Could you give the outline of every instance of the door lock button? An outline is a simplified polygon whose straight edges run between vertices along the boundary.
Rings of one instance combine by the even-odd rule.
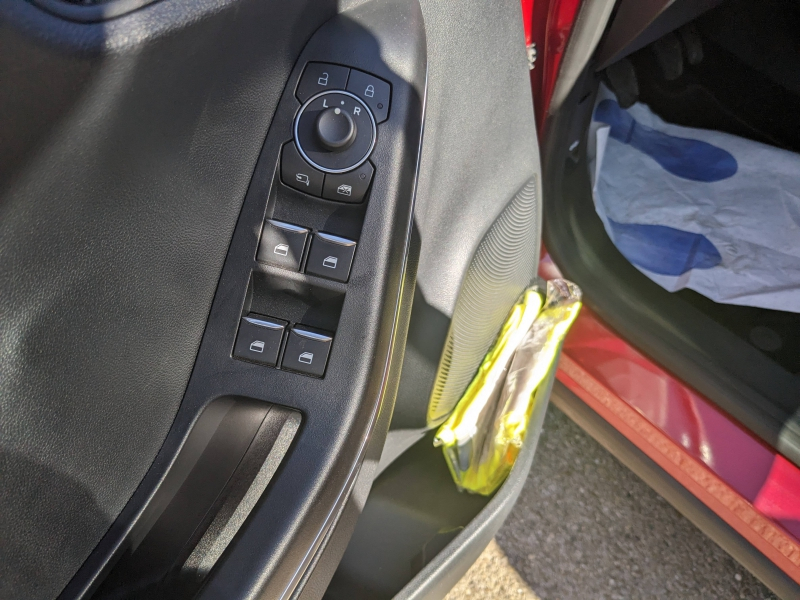
[[[321,232],[314,235],[306,267],[306,273],[344,282],[348,280],[357,244],[353,241],[333,235]]]
[[[271,264],[288,270],[299,271],[300,266],[309,232],[307,229],[294,225],[274,220],[267,220],[264,224],[257,256],[257,261]]]
[[[312,331],[298,325],[291,330],[283,357],[282,368],[318,377],[323,377],[332,343],[332,336]]]
[[[303,103],[316,94],[325,91],[339,89],[345,89],[347,82],[350,69],[346,67],[324,63],[313,63],[308,63],[300,79],[296,92],[296,97]]]
[[[388,119],[391,95],[391,88],[390,84],[378,78],[354,69],[351,70],[346,90],[356,95],[364,101],[372,111],[378,124]]]
[[[281,343],[287,323],[277,319],[251,314],[241,319],[233,354],[236,358],[271,366],[276,366]]]
[[[367,161],[357,168],[346,173],[336,174],[326,174],[322,193],[323,198],[337,201],[351,203],[358,203],[362,202],[366,194],[372,179],[374,172],[373,166]]]
[[[319,196],[322,194],[324,174],[311,166],[302,158],[293,142],[289,142],[283,146],[281,161],[281,179],[283,183],[295,189],[314,196]]]

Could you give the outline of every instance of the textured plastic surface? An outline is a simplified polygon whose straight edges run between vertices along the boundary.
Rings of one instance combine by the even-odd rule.
[[[97,543],[96,549],[63,593],[68,598],[89,590],[169,464],[199,410],[213,398],[232,392],[294,406],[309,416],[286,463],[218,564],[204,597],[256,595],[276,598],[299,588],[314,565],[323,573],[334,537],[347,528],[333,527],[351,490],[365,495],[372,472],[363,457],[378,457],[397,380],[413,279],[404,279],[426,75],[424,26],[416,3],[372,1],[322,28],[299,60],[300,49],[315,30],[337,10],[335,2],[204,1],[164,0],[101,26],[66,23],[26,3],[2,1],[4,61],[12,77],[2,97],[4,121],[2,274],[4,307],[36,307],[4,321],[4,366],[12,375],[3,378],[3,433],[36,459],[4,470],[3,502],[21,490],[29,497],[11,499],[48,527],[35,535],[15,535],[26,546],[4,547],[14,597],[53,596]],[[391,112],[379,129],[370,204],[363,209],[364,225],[345,300],[342,286],[319,287],[343,304],[317,316],[335,319],[338,329],[324,381],[233,360],[230,354],[253,268],[253,282],[273,277],[275,269],[254,264],[258,237],[281,145],[292,137],[289,125],[299,105],[292,94],[306,60],[330,60],[372,73],[391,84]],[[436,63],[435,117],[428,122],[420,236],[426,243],[428,293],[436,306],[450,313],[467,264],[493,220],[536,171],[536,147],[529,107],[518,7],[486,2],[457,13],[460,26],[454,27],[452,10],[433,2],[426,5]],[[54,305],[70,351],[64,353],[51,334]],[[452,210],[464,211],[461,232],[450,227]],[[479,99],[471,88],[475,63],[482,82]],[[6,510],[3,516],[20,525],[23,511]],[[269,124],[274,123],[254,174],[253,169]],[[30,235],[46,217],[50,235]],[[44,460],[46,474],[32,477],[31,466]],[[292,285],[312,287],[307,276],[297,273]],[[75,431],[91,433],[91,441],[76,444]],[[69,548],[53,543],[53,535],[76,544]],[[476,45],[462,44],[464,34],[474,34]],[[7,485],[16,478],[39,487]],[[465,113],[476,126],[463,128]],[[58,492],[35,495],[42,487]]]
[[[504,522],[515,503],[527,479],[534,457],[555,376],[554,369],[542,386],[542,402],[537,403],[531,416],[529,434],[514,466],[508,478],[486,506],[430,563],[395,596],[395,600],[439,600],[445,596],[477,559]]]
[[[373,431],[379,406],[394,399],[389,358],[400,360],[405,332],[400,295],[406,261],[424,96],[425,60],[422,22],[412,3],[370,3],[320,29],[303,58],[297,58],[312,32],[335,13],[335,2],[290,4],[244,0],[200,3],[166,0],[101,26],[68,24],[27,3],[3,2],[2,62],[10,78],[3,94],[2,251],[2,332],[3,538],[18,541],[2,545],[2,593],[13,598],[52,598],[69,582],[64,599],[90,593],[117,552],[129,526],[157,485],[199,411],[214,398],[231,394],[294,406],[308,416],[287,463],[221,559],[216,571],[227,599],[269,585],[267,596],[278,597],[289,587],[296,587],[348,494],[369,439],[380,446],[383,434]],[[339,328],[323,381],[236,360],[230,357],[249,282],[275,278],[275,269],[255,263],[258,238],[282,145],[291,138],[291,122],[299,106],[293,92],[305,61],[324,58],[360,67],[392,83],[392,117],[382,124],[373,162],[383,170],[372,182],[372,204],[341,208],[358,212],[359,248],[345,295],[342,285],[299,274],[288,280],[304,300],[324,299],[308,309],[318,328],[333,320]],[[337,205],[334,234],[350,235]],[[301,221],[313,223],[320,213],[307,210]]]
[[[433,391],[439,422],[463,392],[498,331],[512,305],[534,277],[538,259],[540,216],[539,159],[519,3],[482,0],[461,5],[456,11],[446,3],[425,0],[422,5],[428,41],[428,107],[414,220],[421,237],[421,258],[406,357],[392,428],[426,427],[426,407]]]
[[[517,194],[495,222],[479,246],[465,276],[455,308],[429,403],[427,419],[429,426],[441,422],[452,410],[474,375],[476,369],[494,341],[498,331],[511,306],[525,288],[533,282],[539,247],[540,208],[537,179],[533,179]]]
[[[96,23],[119,17],[148,5],[158,0],[100,0],[94,3],[84,4],[62,0],[33,0],[35,5],[53,14],[68,20],[80,23]]]
[[[441,451],[432,445],[433,431],[429,433],[393,463],[375,482],[357,524],[356,529],[334,577],[325,594],[324,600],[375,600],[391,598],[411,580],[448,543],[479,513],[489,500],[477,495],[460,493],[454,485],[447,467],[441,457]]]
[[[0,515],[0,598],[52,598],[60,592],[124,507],[159,452],[185,391],[232,234],[261,146],[294,60],[313,31],[334,14],[335,2],[277,2],[257,0],[166,0],[102,25],[81,25],[61,20],[28,2],[0,1],[0,69],[4,77],[0,100],[0,366]]]

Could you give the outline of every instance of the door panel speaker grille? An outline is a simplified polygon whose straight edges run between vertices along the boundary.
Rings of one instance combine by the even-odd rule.
[[[493,343],[510,309],[525,289],[534,281],[539,258],[540,205],[537,179],[533,178],[518,192],[490,228],[479,245],[467,272],[455,307],[428,408],[428,426],[437,426],[450,413],[470,382],[483,358]]]

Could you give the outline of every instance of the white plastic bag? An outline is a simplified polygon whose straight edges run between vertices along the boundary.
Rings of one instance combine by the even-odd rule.
[[[595,208],[615,246],[644,274],[670,292],[688,287],[718,302],[800,312],[800,155],[720,132],[688,128],[665,123],[644,105],[638,103],[626,110],[620,108],[613,94],[601,85],[590,131],[589,153]]]

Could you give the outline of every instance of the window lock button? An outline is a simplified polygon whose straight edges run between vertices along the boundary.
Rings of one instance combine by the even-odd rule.
[[[233,353],[236,358],[271,366],[276,366],[281,343],[287,323],[277,319],[251,314],[241,319]]]
[[[267,220],[264,224],[257,256],[257,261],[271,264],[288,270],[299,271],[309,231],[302,227],[274,220]]]
[[[346,173],[336,174],[326,173],[322,196],[326,199],[349,203],[359,203],[363,201],[371,182],[374,173],[374,169],[370,162],[366,161],[362,165],[355,169]]]
[[[312,331],[303,327],[302,325],[297,325],[290,331],[282,363],[282,368],[322,378],[324,374],[333,339],[332,336]]]

